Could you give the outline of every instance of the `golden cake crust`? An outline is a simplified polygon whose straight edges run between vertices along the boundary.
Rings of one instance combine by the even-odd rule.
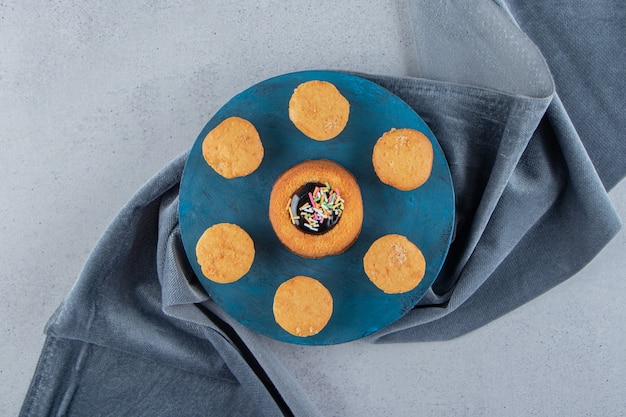
[[[374,147],[372,161],[376,174],[382,182],[403,191],[409,191],[417,188],[426,182],[430,176],[433,164],[434,152],[431,142],[423,133],[413,129],[391,129],[380,137]]]
[[[361,193],[357,181],[351,173],[337,163],[326,159],[304,161],[290,168],[278,177],[273,186],[270,197],[269,208],[269,219],[278,238],[288,249],[300,256],[307,258],[318,258],[341,253],[351,246],[357,238],[361,230],[363,218],[363,206]],[[308,234],[299,229],[292,223],[288,208],[291,198],[297,190],[304,185],[312,182],[328,183],[334,188],[338,190],[345,202],[345,208],[338,223],[332,229],[321,235]]]

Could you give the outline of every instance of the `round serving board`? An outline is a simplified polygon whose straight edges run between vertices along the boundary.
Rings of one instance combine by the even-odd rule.
[[[449,248],[454,224],[454,196],[450,173],[443,153],[434,135],[422,119],[404,102],[389,91],[370,81],[345,73],[326,71],[306,71],[282,75],[260,82],[232,98],[210,120],[199,135],[190,152],[181,181],[179,209],[182,240],[190,263],[200,282],[214,301],[231,316],[254,331],[285,342],[312,345],[335,344],[357,339],[376,331],[396,321],[414,307],[435,280]],[[364,217],[361,232],[356,242],[345,253],[320,259],[305,259],[290,252],[279,242],[268,219],[269,198],[273,183],[282,172],[306,159],[330,159],[342,165],[356,177],[363,197]],[[411,128],[421,131],[431,140],[434,150],[432,174],[422,186],[412,191],[400,191],[382,183],[375,174],[372,164],[372,150],[379,136],[393,128]],[[264,147],[264,158],[259,168],[250,175],[232,179],[223,178],[206,163],[202,154],[202,143],[206,134],[231,115],[247,119],[257,128]],[[328,323],[316,336],[300,337],[289,334],[276,323],[272,309],[274,294],[281,283],[297,275],[309,276],[321,282],[333,296],[333,313]],[[326,141],[315,141],[302,134],[289,119],[288,106],[291,95],[298,85],[311,79],[332,82],[351,105],[347,126],[336,138]],[[426,260],[426,272],[419,285],[411,291],[400,294],[386,294],[371,283],[364,271],[363,257],[372,243],[381,236],[392,233],[404,235],[421,250]],[[207,228],[218,223],[234,223],[243,228],[254,240],[256,255],[250,271],[235,283],[219,284],[204,277],[195,255],[196,242]]]

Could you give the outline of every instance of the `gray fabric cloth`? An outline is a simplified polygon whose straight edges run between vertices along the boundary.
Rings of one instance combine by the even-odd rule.
[[[626,150],[626,141],[624,137],[626,130],[626,118],[624,114],[626,99],[626,20],[626,3],[619,0],[598,0],[588,1],[574,0],[563,3],[550,1],[540,2],[529,2],[521,0],[507,0],[509,11],[524,31],[540,49],[550,68],[558,95],[605,187],[610,190],[623,178]]]
[[[549,1],[537,12],[523,2],[488,2],[424,1],[413,3],[419,79],[364,75],[400,96],[422,116],[439,139],[450,166],[456,194],[457,227],[449,256],[435,284],[418,306],[398,322],[369,337],[372,342],[404,342],[455,337],[487,323],[567,279],[595,256],[621,226],[604,188],[614,185],[626,172],[622,137],[624,76],[616,57],[623,53],[624,6],[617,2],[601,1],[606,26],[595,38],[589,33],[581,45],[578,32],[569,29],[568,18],[595,19],[598,14],[584,14],[597,6],[572,1],[566,10]],[[152,179],[124,207],[94,249],[73,289],[45,328],[48,338],[22,410],[22,416],[71,415],[298,415],[320,414],[260,337],[240,325],[215,306],[197,282],[184,256],[178,227],[177,196],[185,155],[180,156]],[[571,65],[592,49],[597,60],[608,63],[610,76],[604,80],[592,64]],[[536,44],[519,30],[513,18],[519,16],[522,30],[527,27]],[[549,69],[553,64],[560,72],[553,78]]]
[[[238,326],[233,330],[209,300],[205,292],[195,279],[186,261],[179,235],[177,206],[178,186],[185,159],[185,154],[170,164],[145,185],[121,211],[99,241],[71,292],[50,320],[46,330],[48,337],[29,393],[22,408],[22,415],[31,416],[61,415],[112,415],[153,416],[210,415],[263,416],[290,415],[290,408],[301,410],[298,415],[317,415],[317,411],[272,353],[264,348],[263,339]]]

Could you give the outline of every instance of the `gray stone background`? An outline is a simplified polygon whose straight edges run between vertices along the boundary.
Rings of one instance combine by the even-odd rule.
[[[394,75],[417,75],[405,0],[372,0],[285,2],[265,0],[231,2],[207,1],[57,1],[9,0],[0,3],[0,416],[17,415],[44,342],[43,326],[71,287],[93,245],[119,209],[146,180],[181,152],[187,150],[211,115],[234,94],[270,76],[302,69],[340,69]],[[485,327],[452,341],[393,345],[370,345],[360,342],[327,347],[303,347],[270,342],[323,412],[330,416],[410,416],[417,415],[476,416],[588,416],[626,415],[626,283],[624,279],[626,232],[621,232],[588,267],[560,286]],[[609,193],[622,218],[626,218],[626,181]]]

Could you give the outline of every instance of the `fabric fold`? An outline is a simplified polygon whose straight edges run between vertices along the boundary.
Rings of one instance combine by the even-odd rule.
[[[454,264],[454,246],[459,244],[458,238],[452,245],[451,254],[433,288],[436,292],[440,282],[448,282],[446,271],[459,271],[458,277],[452,276],[456,284],[445,305],[428,306],[423,304],[392,325],[371,337],[374,342],[441,340],[456,337],[480,327],[549,290],[584,267],[615,234],[621,228],[621,222],[582,144],[565,113],[559,99],[555,97],[540,125],[534,132],[474,249],[463,258],[464,264]],[[459,252],[469,249],[461,245]],[[453,262],[455,269],[449,268],[449,262]]]
[[[193,275],[185,275],[184,262],[175,254],[182,249],[177,229],[177,191],[186,155],[181,155],[145,185],[118,214],[96,245],[74,287],[47,325],[47,342],[42,353],[38,375],[33,381],[21,415],[84,415],[105,414],[153,415],[159,412],[176,416],[174,405],[183,406],[186,415],[220,414],[227,408],[230,415],[293,415],[291,407],[307,411],[302,415],[319,415],[297,384],[280,390],[270,386],[264,368],[241,353],[249,348],[244,344],[239,345],[217,323],[199,309],[197,304],[209,298],[198,292]],[[263,365],[281,370],[280,363],[268,353],[260,355],[276,363]],[[145,396],[139,403],[130,386]],[[167,309],[184,305],[184,314]],[[287,404],[283,397],[291,392],[293,404]],[[283,370],[285,385],[290,383],[289,374]],[[172,394],[181,397],[172,406]]]
[[[622,180],[626,171],[626,142],[624,135],[626,128],[624,113],[626,90],[626,35],[624,28],[626,20],[626,3],[620,0],[597,0],[593,2],[570,2],[563,4],[549,1],[536,4],[521,0],[497,0],[498,5],[506,4],[509,17],[532,41],[545,58],[555,84],[555,89],[563,106],[564,112],[571,121],[605,188],[609,190]]]

